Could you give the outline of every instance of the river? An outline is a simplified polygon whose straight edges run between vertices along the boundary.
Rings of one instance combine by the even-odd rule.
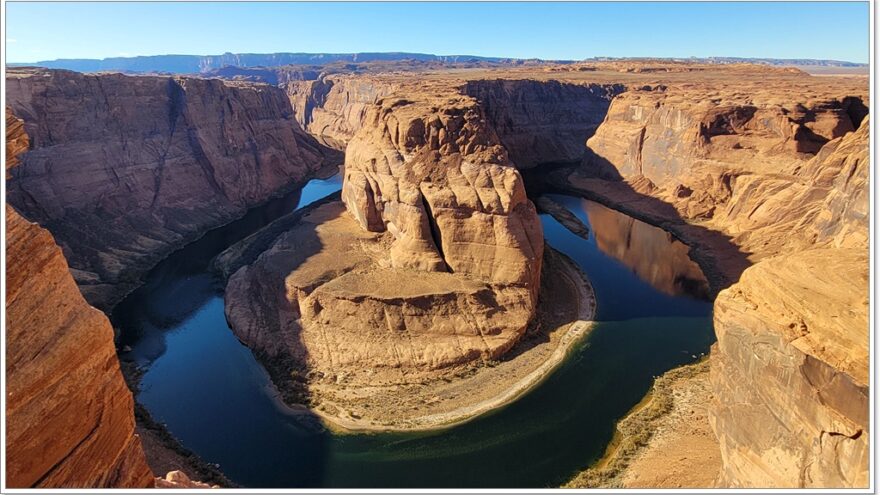
[[[686,253],[688,248],[663,231],[593,202],[571,196],[550,195],[591,227],[589,239],[574,235],[549,215],[540,215],[547,242],[576,261],[591,280],[597,297],[597,325],[549,378],[514,403],[462,425],[430,433],[336,435],[307,428],[276,401],[267,373],[230,330],[224,316],[222,282],[207,269],[212,257],[282,214],[307,205],[341,188],[339,175],[325,180],[312,180],[303,188],[250,211],[243,219],[215,230],[166,259],[149,273],[145,284],[117,306],[110,318],[120,333],[119,345],[131,348],[121,356],[134,361],[144,370],[137,400],[185,446],[219,467],[231,480],[247,487],[312,487],[537,488],[557,486],[601,456],[613,433],[615,422],[644,397],[655,377],[674,367],[695,361],[714,341],[705,278]]]

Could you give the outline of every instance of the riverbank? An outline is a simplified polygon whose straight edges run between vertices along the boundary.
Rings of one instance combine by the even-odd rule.
[[[162,478],[172,471],[179,471],[184,473],[189,479],[225,488],[235,488],[239,486],[231,481],[220,471],[219,466],[207,462],[195,453],[183,446],[168,430],[165,425],[156,421],[145,407],[136,401],[134,409],[136,422],[135,431],[140,438],[142,447],[148,464],[155,476]],[[142,371],[131,361],[121,360],[121,368],[127,384],[132,391],[136,395],[139,388]]]
[[[433,400],[438,403],[439,412],[429,409],[427,414],[410,417],[403,421],[382,425],[319,409],[315,411],[334,432],[425,431],[457,426],[509,404],[541,383],[562,363],[573,346],[582,340],[590,330],[596,309],[595,295],[586,275],[566,256],[546,246],[540,299],[535,320],[523,338],[501,361],[476,367],[460,373],[467,376],[456,382],[437,381],[406,392],[412,397],[427,403]]]
[[[409,432],[442,429],[461,424],[511,403],[540,383],[562,363],[571,348],[589,332],[596,309],[595,296],[587,278],[572,260],[548,247],[545,251],[541,293],[535,318],[520,341],[499,360],[456,368],[438,378],[411,384],[357,387],[337,387],[335,383],[317,382],[309,383],[304,393],[302,382],[290,380],[290,366],[283,361],[261,359],[278,390],[278,397],[289,406],[292,413],[302,413],[305,406],[320,419],[327,429],[339,433],[374,432]],[[307,398],[307,403],[296,399]]]
[[[712,488],[721,466],[720,448],[708,422],[708,408],[712,395],[709,379],[710,358],[706,357],[696,363],[673,369],[657,378],[649,394],[618,423],[614,438],[601,459],[590,468],[578,474],[563,487],[567,488]]]

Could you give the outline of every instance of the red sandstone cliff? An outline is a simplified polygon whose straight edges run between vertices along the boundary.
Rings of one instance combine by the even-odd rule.
[[[122,377],[113,342],[113,331],[106,316],[85,302],[69,272],[67,262],[49,232],[24,219],[12,207],[6,205],[6,330],[6,461],[7,486],[19,488],[34,487],[151,487],[155,483],[134,430],[133,398]],[[17,165],[16,156],[28,146],[21,122],[6,109],[7,168]]]
[[[31,145],[8,182],[8,200],[25,217],[46,227],[61,245],[76,280],[87,299],[100,308],[108,308],[138,284],[141,276],[165,255],[208,230],[241,216],[247,209],[301,182],[326,159],[321,146],[298,127],[285,92],[272,86],[187,78],[133,77],[116,74],[88,75],[68,71],[33,69],[11,69],[7,75],[7,100],[31,137]]]
[[[751,88],[727,81],[724,85],[624,93],[613,101],[605,121],[590,140],[585,172],[605,178],[617,176],[630,184],[638,196],[659,198],[688,224],[725,234],[753,265],[715,299],[714,323],[718,341],[712,357],[712,381],[715,397],[709,414],[720,444],[723,464],[718,487],[867,487],[868,475],[868,152],[869,122],[859,89],[850,94],[805,78],[805,88],[792,89],[784,98],[772,89],[772,80]],[[634,196],[606,194],[611,202]],[[594,188],[603,181],[583,180]],[[631,204],[652,205],[639,199]]]

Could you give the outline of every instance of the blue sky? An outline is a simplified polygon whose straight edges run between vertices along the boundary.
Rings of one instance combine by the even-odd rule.
[[[555,59],[581,59],[596,56],[654,56],[658,57],[723,56],[836,59],[857,62],[868,62],[869,13],[868,2],[636,3],[135,3],[64,3],[6,2],[7,61],[29,62],[59,58],[99,58],[135,55],[294,52],[344,53],[374,51],[398,51]]]

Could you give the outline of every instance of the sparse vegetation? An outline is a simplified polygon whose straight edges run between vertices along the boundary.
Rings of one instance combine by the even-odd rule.
[[[676,381],[693,377],[699,374],[708,372],[709,364],[708,357],[695,363],[674,369],[657,378],[651,390],[644,400],[637,405],[618,423],[615,437],[603,457],[593,466],[579,473],[564,486],[564,488],[621,488],[621,478],[637,454],[649,444],[659,420],[671,411],[674,405],[672,387]]]

